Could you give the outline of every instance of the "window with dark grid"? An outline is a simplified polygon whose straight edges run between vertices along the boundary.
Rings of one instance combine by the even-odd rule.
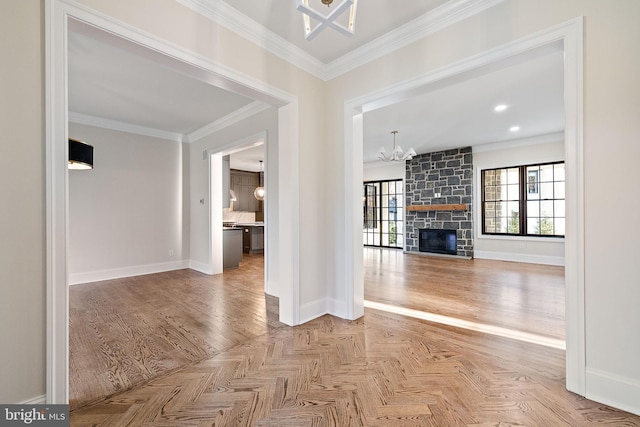
[[[563,237],[565,232],[565,167],[563,162],[520,166],[505,168],[481,170],[482,189],[482,224],[483,234]]]
[[[403,192],[403,180],[390,180],[388,181],[369,181],[364,183],[363,212],[364,216],[363,233],[363,243],[367,246],[376,246],[402,248],[404,244],[403,225],[404,209]]]

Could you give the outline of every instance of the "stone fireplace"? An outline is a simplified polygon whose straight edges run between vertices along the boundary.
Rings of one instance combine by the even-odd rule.
[[[419,155],[406,162],[405,189],[406,199],[405,232],[405,252],[425,253],[420,248],[421,230],[451,230],[455,232],[455,250],[449,246],[445,251],[435,252],[473,258],[473,223],[472,219],[473,185],[473,171],[471,146],[466,148],[456,149]],[[429,234],[432,240],[442,237],[447,233],[434,231]],[[422,237],[428,238],[425,233]]]

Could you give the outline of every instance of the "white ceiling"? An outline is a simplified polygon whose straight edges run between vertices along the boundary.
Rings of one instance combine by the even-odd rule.
[[[265,157],[264,149],[264,145],[259,145],[249,148],[243,149],[230,154],[230,168],[232,169],[257,172],[263,171],[263,167],[260,163],[261,159],[263,162]]]
[[[378,148],[383,145],[389,152],[392,146],[391,130],[398,130],[397,141],[405,150],[412,146],[419,154],[449,148],[478,145],[558,132],[564,130],[563,95],[563,52],[559,47],[514,61],[493,71],[429,91],[410,100],[365,113],[364,118],[364,162],[373,162]],[[127,47],[127,43],[79,23],[70,24],[69,50],[69,110],[78,121],[125,125],[143,132],[156,130],[171,139],[188,141],[208,127],[242,111],[258,111],[263,104],[208,83],[193,79]],[[227,17],[276,38],[282,46],[303,51],[323,63],[340,61],[346,57],[356,57],[373,44],[383,41],[390,46],[399,28],[410,28],[432,16],[439,16],[453,6],[460,9],[464,4],[495,3],[499,0],[403,0],[402,7],[387,0],[359,0],[354,38],[349,38],[329,28],[325,29],[312,41],[304,40],[301,13],[295,10],[295,1],[269,0],[230,0],[226,2],[206,0],[176,0],[189,5],[222,7]],[[247,154],[246,165],[254,164],[261,149]],[[492,108],[500,102],[510,106],[504,113],[496,114]],[[522,129],[516,134],[509,132],[511,125],[519,125]],[[327,9],[317,0],[309,0],[319,10]]]
[[[158,63],[110,43],[112,38],[102,37],[78,22],[71,27],[68,46],[69,56],[69,109],[73,112],[109,120],[185,135],[251,104],[253,100],[189,77],[167,68]]]
[[[393,147],[392,130],[397,130],[396,141],[405,151],[412,146],[418,154],[454,148],[509,141],[562,132],[564,128],[563,79],[563,51],[552,50],[534,58],[524,58],[517,63],[503,68],[425,93],[403,102],[369,112],[364,114],[364,133],[365,145],[363,157],[365,163],[376,161],[377,150],[381,145],[390,153]],[[493,108],[500,104],[507,105],[507,110],[497,113]],[[516,132],[509,131],[514,125],[521,129]]]

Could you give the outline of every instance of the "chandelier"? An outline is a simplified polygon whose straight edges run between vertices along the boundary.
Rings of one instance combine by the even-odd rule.
[[[417,155],[414,149],[410,148],[405,154],[401,147],[396,144],[396,135],[399,131],[395,130],[390,132],[393,134],[393,142],[394,148],[390,155],[386,151],[384,147],[380,147],[378,154],[378,158],[383,161],[403,161],[410,160]]]
[[[297,8],[303,15],[304,31],[306,40],[311,40],[321,31],[325,28],[331,28],[349,37],[354,35],[355,27],[355,20],[357,0],[344,0],[327,15],[318,12],[309,6],[309,0],[296,0]],[[349,8],[349,19],[346,27],[335,20],[344,13]],[[330,6],[334,0],[321,0],[324,5]],[[311,18],[318,22],[314,29],[311,28]]]

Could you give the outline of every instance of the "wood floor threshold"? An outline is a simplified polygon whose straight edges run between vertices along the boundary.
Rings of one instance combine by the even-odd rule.
[[[171,369],[165,371],[158,376],[152,377],[145,381],[133,384],[128,387],[90,401],[84,401],[79,404],[72,405],[69,410],[70,414],[84,409],[90,407],[114,400],[119,396],[147,386],[162,377],[176,374],[184,370],[192,367],[207,360],[215,355],[198,360],[190,361],[184,365]],[[223,353],[229,349],[219,352]]]
[[[566,343],[562,340],[490,325],[483,324],[427,312],[365,300],[364,306],[371,309],[417,319],[424,320],[434,323],[511,339],[561,350],[566,350]],[[193,367],[208,360],[216,357],[237,347],[241,347],[245,344],[238,344],[201,359],[193,361],[183,366],[165,372],[157,377],[151,378],[147,381],[132,386],[96,400],[84,403],[71,409],[71,412],[78,411],[88,407],[112,400],[118,396],[143,387],[166,376],[170,376]],[[269,335],[275,331],[271,331],[260,335]],[[286,325],[275,330],[286,329]]]
[[[364,306],[371,309],[406,317],[429,321],[435,323],[512,339],[562,350],[565,350],[564,342],[560,340],[555,340],[551,338],[510,330],[489,325],[485,325],[431,313],[365,300]],[[157,382],[161,382],[163,378],[170,378],[175,375],[191,370],[201,364],[243,347],[246,343],[241,343],[198,360],[192,361],[182,366],[166,371],[159,375],[141,383],[134,384],[129,387],[95,400],[83,403],[70,409],[70,414],[81,412],[85,409],[112,402],[117,401],[119,396],[124,396],[131,392],[148,387]],[[253,339],[259,339],[271,335],[281,330],[294,327],[284,326],[254,337]]]
[[[474,322],[433,313],[426,312],[372,301],[364,300],[364,307],[386,312],[392,313],[445,325],[502,337],[562,350],[566,350],[566,342],[562,340],[496,326]]]

